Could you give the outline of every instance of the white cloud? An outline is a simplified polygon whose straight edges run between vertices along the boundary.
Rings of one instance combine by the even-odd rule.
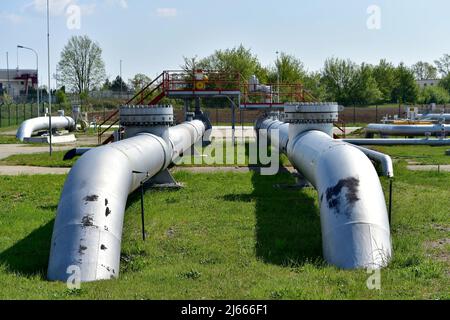
[[[113,6],[117,5],[124,9],[127,9],[128,7],[128,0],[106,0],[106,3],[109,5]]]
[[[81,11],[83,15],[90,15],[94,14],[96,8],[96,4],[94,3],[90,4],[87,4],[79,6],[81,7]]]
[[[177,9],[175,8],[157,8],[156,12],[157,16],[162,17],[176,17],[177,15]]]
[[[0,12],[0,21],[5,21],[9,23],[18,24],[24,21],[24,17],[13,13]]]
[[[72,3],[72,0],[49,0],[49,6],[50,14],[56,16],[65,14],[65,11],[68,5]],[[47,0],[33,0],[32,4],[36,11],[41,12],[46,12],[47,8]]]

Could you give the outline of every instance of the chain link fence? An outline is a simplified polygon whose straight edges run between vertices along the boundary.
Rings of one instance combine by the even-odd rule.
[[[22,103],[24,104],[16,103],[0,103],[0,128],[18,125],[22,122],[28,119],[38,116],[37,104],[33,103]]]

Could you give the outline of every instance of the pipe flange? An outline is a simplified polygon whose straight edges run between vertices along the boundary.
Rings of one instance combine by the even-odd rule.
[[[339,107],[337,103],[332,102],[332,103],[327,102],[325,103],[294,103],[286,104],[284,108],[284,114],[283,118],[284,122],[289,123],[300,123],[304,124],[321,123],[333,123],[338,121],[338,117]]]
[[[173,125],[174,120],[173,109],[172,105],[124,105],[126,106],[121,106],[119,110],[120,114],[120,125],[125,126],[142,126],[146,127],[150,126]]]

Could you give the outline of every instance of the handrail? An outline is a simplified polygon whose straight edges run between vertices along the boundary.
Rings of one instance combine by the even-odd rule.
[[[105,124],[119,113],[119,109],[118,109],[110,115],[110,116],[103,120],[103,122],[99,124],[98,129],[98,144],[101,144],[101,139],[104,133],[108,131],[114,125],[120,120],[118,118],[111,124],[106,128],[102,131],[102,126],[105,125]],[[132,98],[125,102],[125,105],[129,104],[146,90],[152,85],[160,79],[165,73],[166,72],[162,72],[161,74],[136,93]],[[145,97],[139,101],[140,104],[145,98]]]

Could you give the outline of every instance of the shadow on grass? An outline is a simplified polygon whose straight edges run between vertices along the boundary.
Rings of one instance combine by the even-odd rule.
[[[224,201],[231,201],[256,202],[256,228],[255,232],[256,240],[256,255],[267,263],[285,266],[300,265],[310,262],[319,264],[323,262],[319,210],[315,203],[315,199],[304,190],[292,188],[280,188],[275,186],[279,184],[295,184],[294,177],[288,172],[284,170],[275,176],[264,176],[257,172],[253,172],[252,181],[254,190],[251,194],[231,194],[224,196]]]
[[[0,264],[5,265],[8,272],[25,275],[27,276],[38,275],[42,278],[46,278],[53,226],[55,221],[53,220],[35,230],[23,239],[4,251],[0,253]]]

